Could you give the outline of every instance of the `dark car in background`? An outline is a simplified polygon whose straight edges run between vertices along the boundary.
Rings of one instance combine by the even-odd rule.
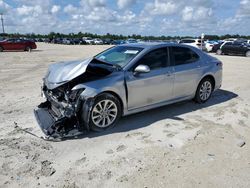
[[[212,51],[210,52],[217,52],[218,48],[219,50],[220,48],[223,43],[224,42],[218,42],[220,43],[216,44],[212,47]]]
[[[103,39],[103,44],[107,44],[108,45],[112,44],[113,40],[108,38],[107,39]]]
[[[216,52],[219,55],[224,55],[222,54],[228,55],[230,54],[235,55],[242,55],[248,57],[250,57],[250,45],[246,43],[242,43],[237,41],[228,41],[224,42]]]
[[[18,50],[31,51],[32,49],[36,49],[37,47],[35,43],[35,42],[29,40],[21,39],[15,39],[11,38],[13,39],[6,39],[2,41],[0,41],[0,52],[4,51],[5,50]]]
[[[124,44],[127,42],[123,40],[115,40],[114,41],[113,40],[111,44],[113,45],[117,45]]]

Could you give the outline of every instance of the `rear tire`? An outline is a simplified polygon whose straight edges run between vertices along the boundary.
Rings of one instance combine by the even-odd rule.
[[[196,94],[194,100],[198,103],[204,103],[211,97],[214,87],[212,80],[209,78],[204,78],[199,84],[197,88]]]
[[[93,107],[90,113],[89,125],[91,130],[93,131],[100,132],[114,127],[120,118],[122,113],[121,114],[122,111],[120,102],[116,97],[111,94],[107,93],[103,93],[96,97],[95,101],[94,102]]]
[[[25,51],[30,52],[31,52],[32,48],[29,46],[28,45],[25,49]]]
[[[246,57],[250,57],[250,50],[248,50],[245,55]]]
[[[220,49],[219,48],[216,52],[217,55],[222,55],[222,50]]]
[[[3,47],[0,46],[0,52],[3,52]]]

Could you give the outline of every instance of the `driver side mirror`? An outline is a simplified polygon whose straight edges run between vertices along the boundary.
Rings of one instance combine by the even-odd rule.
[[[141,73],[149,73],[150,71],[150,70],[149,66],[141,64],[142,65],[138,65],[134,70],[135,75],[136,74]]]

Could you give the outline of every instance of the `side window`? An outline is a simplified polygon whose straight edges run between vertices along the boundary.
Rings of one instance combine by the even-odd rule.
[[[7,41],[12,43],[13,41],[14,43],[14,39],[8,39]]]
[[[140,59],[137,65],[143,64],[149,66],[151,70],[158,69],[164,67],[166,67],[168,58],[167,48],[162,48],[160,49],[154,50],[150,52]]]
[[[229,46],[233,44],[232,42],[228,42],[223,45],[228,46]]]
[[[235,42],[232,44],[235,46],[241,46],[242,44],[243,43]]]
[[[195,52],[188,48],[182,47],[172,47],[173,61],[174,59],[175,65],[181,65],[191,63],[196,61],[200,58],[199,57]]]

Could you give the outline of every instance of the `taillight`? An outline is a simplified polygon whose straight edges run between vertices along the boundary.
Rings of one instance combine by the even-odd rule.
[[[224,64],[220,61],[216,63],[217,66],[222,67],[223,65]]]

